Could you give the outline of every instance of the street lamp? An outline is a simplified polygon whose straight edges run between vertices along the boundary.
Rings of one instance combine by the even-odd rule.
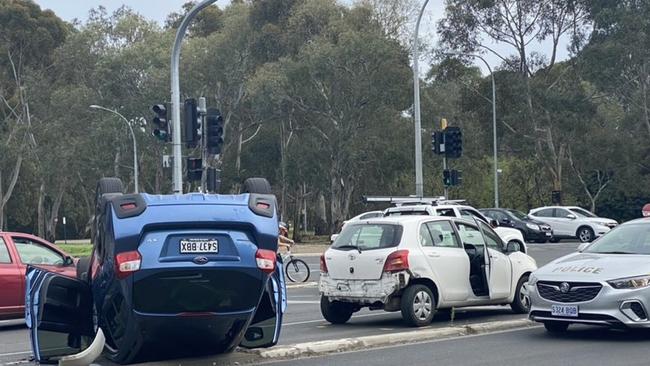
[[[104,110],[105,111],[110,112],[118,116],[125,122],[129,129],[133,142],[133,157],[134,177],[135,193],[139,193],[139,182],[138,173],[137,150],[137,145],[135,135],[133,130],[128,120],[121,114],[115,110],[107,108],[102,106],[96,105],[90,105],[89,108],[94,109]]]
[[[481,60],[486,66],[490,74],[492,83],[492,100],[493,134],[493,156],[494,164],[493,162],[494,185],[494,207],[497,208],[499,207],[499,199],[498,176],[500,169],[498,169],[497,152],[497,138],[496,115],[496,95],[495,82],[494,75],[490,66],[486,60],[481,56],[476,54],[462,53],[447,53],[447,55],[463,56],[467,56],[477,58]]]
[[[413,72],[414,94],[414,107],[415,129],[415,162],[416,184],[416,196],[423,197],[423,182],[422,159],[421,125],[420,102],[419,77],[419,56],[418,41],[419,29],[422,17],[429,0],[425,0],[418,17],[414,34],[413,47],[412,51],[413,57]]]

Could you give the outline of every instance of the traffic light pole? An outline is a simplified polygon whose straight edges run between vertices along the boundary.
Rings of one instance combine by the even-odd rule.
[[[444,186],[444,196],[447,201],[449,198],[448,186],[445,183]],[[448,169],[447,162],[447,157],[443,155],[443,172],[447,170]]]
[[[203,193],[207,193],[206,185],[207,169],[208,165],[207,164],[208,155],[207,157],[207,147],[206,143],[207,139],[205,138],[206,134],[206,120],[207,106],[205,97],[200,97],[198,104],[198,113],[200,117],[201,135],[200,144],[201,147],[202,165],[201,192]]]
[[[415,126],[414,130],[415,138],[415,154],[416,196],[423,197],[423,177],[422,158],[421,125],[420,102],[419,77],[419,52],[418,45],[419,29],[422,17],[429,0],[425,0],[418,17],[414,34],[413,47],[412,51],[413,55],[413,72],[414,94],[414,110]]]
[[[173,168],[173,190],[175,194],[183,194],[182,175],[182,150],[181,131],[180,90],[179,72],[180,54],[183,39],[190,23],[199,12],[203,9],[217,1],[218,0],[204,0],[193,7],[187,14],[182,21],[177,31],[171,57],[171,87],[172,121]]]

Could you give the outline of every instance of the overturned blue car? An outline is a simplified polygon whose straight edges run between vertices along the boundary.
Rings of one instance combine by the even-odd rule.
[[[89,364],[102,353],[112,361],[122,364],[138,361],[227,352],[238,346],[250,348],[271,346],[277,343],[286,302],[286,290],[281,268],[276,259],[278,224],[276,201],[265,180],[247,181],[245,185],[247,193],[236,195],[187,194],[183,195],[122,194],[121,182],[113,178],[104,178],[98,184],[92,256],[78,261],[76,279],[35,267],[28,267],[26,287],[26,320],[31,332],[32,347],[36,361],[78,364]]]

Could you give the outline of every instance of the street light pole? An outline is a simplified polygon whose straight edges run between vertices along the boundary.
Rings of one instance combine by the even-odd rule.
[[[139,177],[138,170],[139,170],[137,158],[137,144],[134,132],[131,125],[127,119],[121,114],[115,110],[107,108],[102,106],[96,105],[90,105],[89,108],[102,110],[105,111],[110,112],[120,117],[125,123],[128,127],[133,141],[133,161],[135,193],[139,193]]]
[[[499,208],[498,166],[497,145],[497,135],[496,112],[496,91],[494,75],[490,66],[486,60],[481,56],[476,54],[462,53],[446,53],[449,55],[461,55],[478,58],[485,64],[489,72],[491,77],[492,87],[492,108],[493,130],[493,155],[494,193],[494,207]]]
[[[181,142],[180,99],[180,87],[179,74],[180,54],[183,38],[190,23],[199,12],[206,7],[218,0],[205,0],[195,5],[186,15],[179,26],[176,34],[171,57],[171,87],[172,121],[172,135],[173,155],[174,159],[173,166],[173,191],[178,194],[183,194],[182,179],[182,151]]]
[[[419,52],[418,45],[419,29],[422,17],[425,9],[428,4],[429,0],[425,0],[418,17],[414,34],[413,47],[412,51],[413,57],[413,72],[414,94],[415,141],[415,152],[416,196],[423,197],[423,182],[422,153],[421,130],[420,98],[419,81]]]

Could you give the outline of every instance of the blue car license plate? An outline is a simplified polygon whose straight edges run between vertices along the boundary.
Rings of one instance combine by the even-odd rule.
[[[181,239],[180,242],[180,246],[179,250],[181,254],[190,254],[205,253],[214,254],[218,253],[218,241],[215,239]]]
[[[572,317],[578,317],[578,306],[572,305],[551,305],[551,316]]]

